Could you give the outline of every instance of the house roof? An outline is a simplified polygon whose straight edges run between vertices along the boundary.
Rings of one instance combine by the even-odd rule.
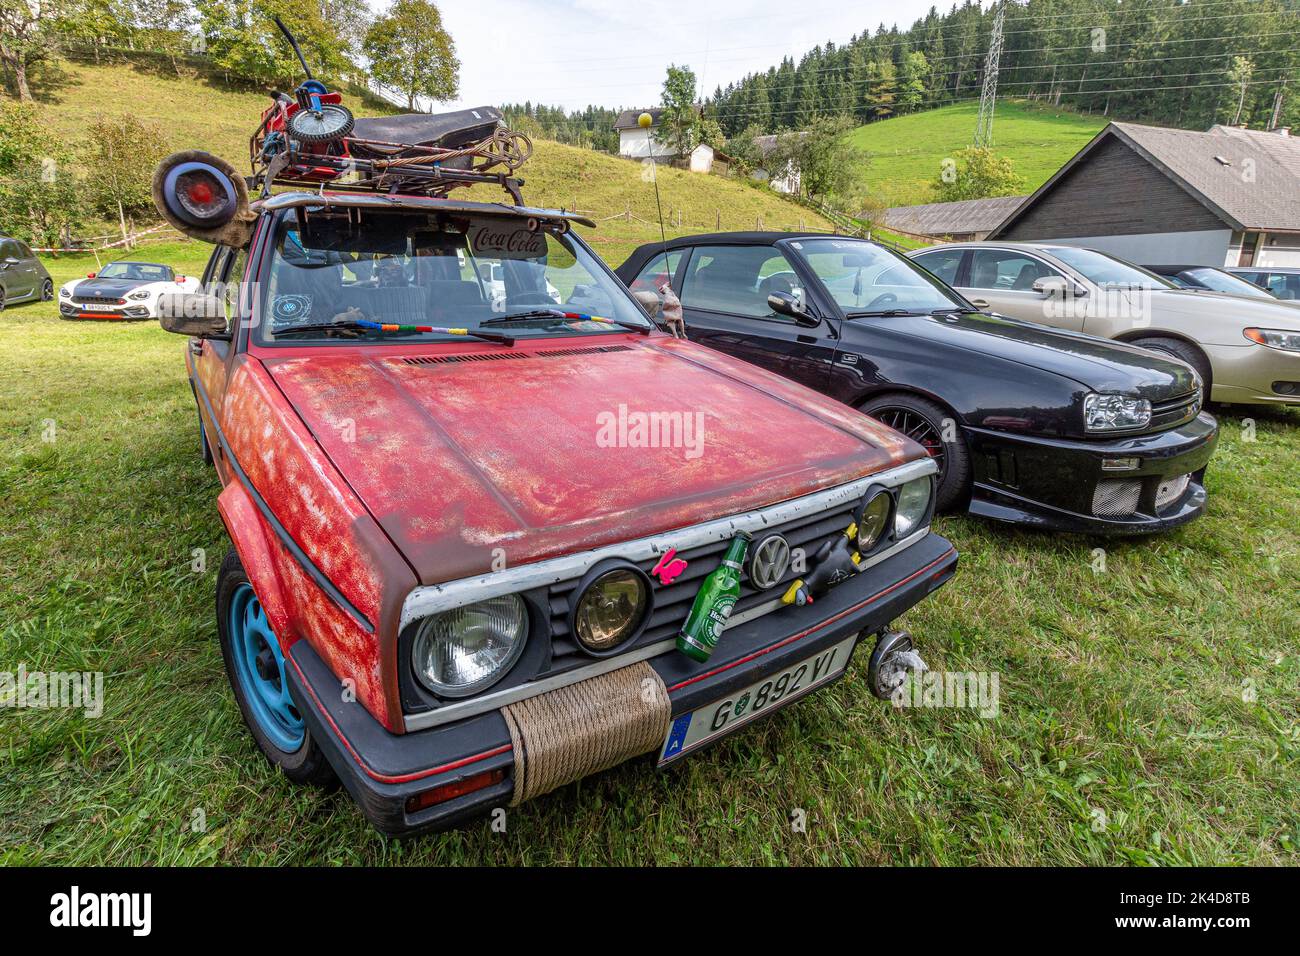
[[[640,114],[648,112],[652,119],[652,127],[656,127],[660,124],[663,108],[650,108],[648,109],[627,109],[619,113],[614,125],[613,130],[634,129],[639,127],[638,121]]]
[[[755,136],[753,140],[761,155],[766,156],[776,148],[778,140],[778,135],[774,134],[763,135]],[[807,137],[808,131],[801,131],[792,133],[784,133],[779,135],[793,135],[799,138]]]
[[[1006,219],[989,235],[992,239],[1055,189],[1056,185],[1101,144],[1115,138],[1140,155],[1235,230],[1300,231],[1300,138],[1277,132],[1254,131],[1218,125],[1205,132],[1112,122]]]
[[[935,237],[968,233],[986,233],[1001,223],[1025,200],[1025,196],[1019,195],[889,208],[885,213],[885,223],[889,228],[918,235]]]

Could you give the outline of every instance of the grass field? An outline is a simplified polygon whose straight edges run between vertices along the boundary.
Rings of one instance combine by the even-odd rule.
[[[976,128],[978,101],[970,101],[865,125],[849,133],[852,142],[872,154],[867,173],[869,188],[889,206],[919,204],[933,201],[932,184],[938,178],[943,160],[970,145]],[[1025,180],[1025,193],[1035,190],[1106,125],[1107,119],[1023,101],[998,100],[993,127],[994,149],[1011,160],[1017,173]]]
[[[1222,414],[1223,437],[1209,473],[1210,513],[1182,530],[1153,539],[1114,541],[1016,532],[957,516],[937,522],[963,554],[957,579],[904,618],[934,669],[999,673],[1000,715],[987,720],[968,710],[895,710],[868,695],[861,653],[844,681],[734,735],[673,773],[658,775],[643,761],[627,764],[509,812],[504,834],[487,826],[393,844],[373,833],[345,794],[298,789],[267,768],[245,730],[222,671],[213,615],[214,578],[226,541],[214,504],[219,482],[198,458],[194,407],[183,373],[183,340],[149,324],[72,324],[47,304],[16,306],[0,317],[0,671],[103,671],[106,704],[98,720],[65,711],[0,709],[0,864],[168,864],[493,863],[742,864],[1300,864],[1300,613],[1295,582],[1300,574],[1300,414],[1255,409]],[[153,250],[187,271],[198,270],[205,247],[185,245]],[[56,283],[90,270],[85,259],[52,262]],[[206,551],[206,571],[192,570],[194,549]],[[791,814],[806,813],[806,832],[791,828]]]

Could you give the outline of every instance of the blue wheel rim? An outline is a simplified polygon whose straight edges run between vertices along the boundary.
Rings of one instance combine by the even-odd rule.
[[[229,609],[229,632],[231,652],[235,671],[252,715],[258,726],[277,748],[287,753],[295,752],[301,747],[305,733],[303,721],[289,694],[283,654],[258,598],[249,584],[240,583],[232,596]]]

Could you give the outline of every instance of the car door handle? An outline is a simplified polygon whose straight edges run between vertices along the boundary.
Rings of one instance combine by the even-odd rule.
[[[986,300],[981,298],[972,298],[970,300],[971,304],[981,309],[985,309],[989,308],[990,303]]]

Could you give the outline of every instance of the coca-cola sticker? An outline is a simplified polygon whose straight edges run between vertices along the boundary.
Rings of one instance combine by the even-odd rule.
[[[472,251],[477,256],[516,259],[532,259],[544,257],[547,251],[546,235],[540,231],[531,231],[520,225],[488,223],[477,226],[470,231],[469,237]]]

